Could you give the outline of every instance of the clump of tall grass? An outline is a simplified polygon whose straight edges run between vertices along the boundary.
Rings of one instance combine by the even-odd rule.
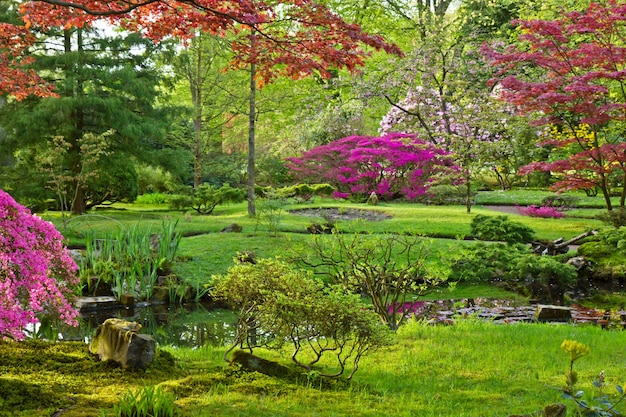
[[[179,415],[178,410],[174,403],[174,395],[164,392],[160,387],[144,386],[143,388],[134,393],[129,390],[114,408],[114,416],[119,417],[173,417]]]
[[[159,232],[155,233],[149,228],[141,227],[140,223],[128,228],[121,228],[109,234],[99,238],[92,233],[87,236],[85,256],[80,265],[81,282],[87,287],[87,292],[91,294],[97,286],[104,283],[111,286],[114,293],[119,299],[123,293],[131,293],[141,299],[149,299],[152,295],[158,276],[167,274],[170,270],[183,235],[176,231],[177,221],[163,221]]]

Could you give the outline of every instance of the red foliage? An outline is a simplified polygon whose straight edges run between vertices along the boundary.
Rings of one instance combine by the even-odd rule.
[[[326,182],[336,187],[338,192],[335,196],[342,197],[355,196],[361,198],[367,197],[371,192],[375,192],[381,199],[390,199],[401,195],[411,200],[424,193],[435,181],[457,175],[459,171],[450,155],[434,145],[420,140],[410,134],[391,133],[381,137],[357,136],[346,137],[312,149],[299,158],[288,158],[288,166],[298,180],[305,182]]]
[[[523,33],[519,36],[523,44],[509,47],[504,53],[486,47],[482,49],[499,68],[499,75],[506,77],[497,80],[504,88],[503,94],[507,101],[514,103],[524,112],[542,112],[546,115],[545,122],[561,123],[565,114],[576,115],[579,123],[598,125],[615,119],[624,120],[626,107],[622,93],[617,100],[613,95],[616,87],[621,87],[626,79],[626,48],[619,41],[626,31],[626,4],[619,4],[614,0],[609,0],[605,5],[593,4],[584,13],[576,12],[567,13],[560,19],[552,21],[539,20],[517,21]],[[541,71],[540,80],[523,78],[514,74],[519,67],[530,66]]]
[[[501,52],[485,47],[483,51],[499,69],[499,78],[491,81],[500,83],[503,88],[502,95],[507,101],[514,103],[521,112],[538,117],[537,123],[561,125],[563,133],[549,144],[574,152],[565,160],[533,163],[520,170],[522,174],[534,171],[547,171],[564,174],[554,186],[557,190],[601,188],[608,208],[611,209],[609,176],[614,173],[626,174],[626,162],[623,138],[614,134],[616,125],[626,121],[626,44],[622,41],[626,36],[626,4],[613,0],[601,4],[591,4],[586,11],[565,13],[561,18],[551,21],[539,20],[519,21],[521,43]],[[582,137],[575,132],[583,125],[589,127],[589,135]]]
[[[282,0],[266,2],[243,0],[228,2],[221,0],[52,0],[33,0],[21,7],[26,20],[30,24],[45,26],[81,25],[97,17],[106,17],[133,31],[137,31],[156,41],[172,36],[188,39],[198,30],[220,35],[235,34],[233,48],[235,55],[233,66],[244,67],[252,63],[256,64],[259,84],[264,84],[281,75],[297,78],[317,72],[326,78],[330,76],[328,69],[334,67],[345,68],[352,71],[363,64],[363,59],[369,54],[361,47],[364,45],[396,54],[402,54],[398,48],[385,42],[381,36],[364,33],[358,25],[349,24],[324,5],[310,0]]]
[[[26,50],[33,42],[34,38],[26,28],[6,23],[0,22],[0,95],[10,94],[20,100],[32,94],[40,96],[48,96],[52,94],[50,87],[37,76],[33,71],[26,68],[33,60],[23,55]]]

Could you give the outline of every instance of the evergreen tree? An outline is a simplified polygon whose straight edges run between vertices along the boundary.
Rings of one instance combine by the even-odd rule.
[[[20,102],[10,102],[0,110],[0,123],[7,133],[6,146],[12,154],[37,153],[36,161],[46,161],[57,191],[68,198],[73,213],[82,213],[94,205],[107,201],[133,200],[137,192],[137,178],[133,163],[134,158],[146,159],[145,151],[164,136],[166,118],[163,109],[156,109],[155,102],[161,92],[158,88],[161,76],[152,58],[158,49],[152,42],[143,40],[138,34],[105,36],[98,29],[86,28],[55,29],[41,35],[33,51],[38,72],[53,84],[58,98],[29,98]],[[99,137],[99,141],[85,139]]]

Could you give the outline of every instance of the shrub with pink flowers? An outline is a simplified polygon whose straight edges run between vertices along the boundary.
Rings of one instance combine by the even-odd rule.
[[[346,137],[312,149],[299,158],[288,158],[288,166],[297,180],[304,182],[327,182],[336,188],[335,197],[344,198],[365,199],[374,191],[380,199],[386,200],[401,197],[411,200],[423,194],[431,185],[458,177],[458,169],[450,154],[433,144],[422,141],[412,134],[390,133],[380,137],[362,136]]]
[[[529,205],[531,206],[523,207],[517,206],[517,209],[520,214],[526,215],[531,217],[550,218],[556,218],[556,219],[564,217],[564,213],[558,210],[557,208],[549,206],[545,206]]]
[[[63,243],[63,237],[51,223],[44,221],[19,204],[6,191],[0,190],[0,337],[21,340],[24,336],[23,330],[27,325],[37,323],[39,315],[57,316],[66,324],[76,326],[78,311],[68,302],[74,287],[78,284],[77,267]]]

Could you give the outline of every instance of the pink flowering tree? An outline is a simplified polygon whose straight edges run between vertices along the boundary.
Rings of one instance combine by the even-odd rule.
[[[411,200],[425,193],[430,186],[441,180],[454,178],[458,172],[453,160],[448,153],[433,144],[418,139],[413,134],[390,133],[380,137],[362,136],[349,136],[312,149],[299,158],[288,158],[288,166],[297,180],[304,182],[326,182],[336,187],[335,197],[362,200],[374,191],[380,199],[386,200],[401,197]]]
[[[391,108],[381,121],[380,131],[384,133],[392,131],[417,132],[421,137],[451,153],[459,166],[465,183],[467,213],[471,211],[471,181],[483,168],[491,167],[497,175],[503,167],[508,167],[513,151],[513,144],[505,134],[506,122],[510,116],[504,110],[502,105],[498,103],[487,93],[481,95],[466,91],[462,93],[439,89],[418,86],[408,90],[404,99],[392,104]],[[506,187],[503,181],[502,188]]]
[[[77,325],[77,311],[68,303],[74,287],[78,284],[77,267],[63,244],[63,238],[53,225],[30,213],[28,209],[18,204],[8,193],[0,189],[0,337],[21,340],[24,336],[24,326],[38,322],[37,316],[41,314],[58,316],[62,321],[70,325]]]

